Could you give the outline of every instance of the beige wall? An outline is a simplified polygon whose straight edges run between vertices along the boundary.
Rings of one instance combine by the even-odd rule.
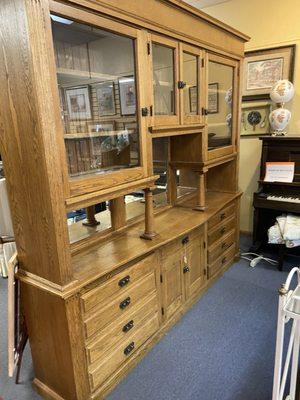
[[[290,44],[300,45],[300,1],[298,0],[262,0],[231,0],[228,2],[209,7],[204,8],[203,11],[223,21],[249,35],[251,38],[250,42],[246,44],[246,50],[250,50]],[[240,170],[240,186],[244,193],[241,206],[241,231],[252,231],[252,196],[257,187],[261,146],[261,142],[255,138],[241,138],[241,145]],[[297,46],[294,77],[294,81],[296,92],[294,99],[287,107],[292,111],[292,118],[289,127],[289,134],[293,134],[300,135],[300,77],[299,73],[300,63],[300,54],[299,49]]]

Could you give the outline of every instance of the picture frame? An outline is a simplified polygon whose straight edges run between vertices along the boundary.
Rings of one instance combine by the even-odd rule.
[[[120,111],[122,116],[133,115],[135,115],[136,111],[136,98],[135,77],[133,76],[127,76],[118,79],[119,92],[120,104]]]
[[[279,79],[287,79],[292,82],[293,81],[296,45],[291,45],[257,50],[245,52],[244,74],[243,93],[243,101],[265,99],[269,98],[271,88]]]
[[[114,81],[105,81],[105,82],[101,82],[94,85],[94,88],[96,92],[96,99],[97,97],[99,115],[100,117],[114,115],[116,114],[115,95]]]
[[[193,86],[189,87],[189,105],[191,115],[193,113],[197,114],[197,105],[198,99],[197,86]]]
[[[208,113],[211,114],[215,114],[219,112],[219,85],[217,82],[213,82],[213,83],[208,84]]]
[[[269,119],[269,115],[272,109],[271,102],[267,101],[257,101],[252,103],[246,102],[242,104],[241,117],[241,137],[248,137],[271,136]]]
[[[91,113],[90,94],[90,89],[88,85],[84,86],[70,87],[65,89],[65,93],[67,106],[68,115],[70,120],[86,120],[91,119],[92,115]]]

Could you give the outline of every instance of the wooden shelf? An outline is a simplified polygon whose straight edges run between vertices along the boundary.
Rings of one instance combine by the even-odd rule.
[[[92,138],[102,137],[109,136],[115,136],[123,134],[125,135],[128,134],[132,134],[136,131],[132,129],[128,130],[108,131],[102,132],[104,131],[98,132],[87,132],[79,133],[65,134],[64,137],[65,140],[77,139]]]
[[[205,126],[205,124],[191,124],[189,125],[179,125],[159,126],[155,126],[149,127],[149,132],[150,130],[152,138],[166,137],[180,135],[187,135],[195,133],[202,133]]]

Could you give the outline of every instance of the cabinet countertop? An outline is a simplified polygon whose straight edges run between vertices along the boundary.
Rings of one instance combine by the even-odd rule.
[[[139,223],[118,234],[108,241],[97,244],[72,256],[72,261],[74,273],[74,279],[80,287],[82,287],[100,278],[121,266],[149,253],[200,226],[206,222],[212,216],[233,200],[241,195],[241,192],[234,193],[212,192],[207,192],[207,209],[203,212],[195,211],[191,202],[171,208],[155,216],[155,228],[159,235],[152,240],[142,240],[139,235],[143,232],[144,222]]]

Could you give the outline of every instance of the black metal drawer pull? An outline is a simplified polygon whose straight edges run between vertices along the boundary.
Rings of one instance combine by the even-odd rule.
[[[227,259],[225,256],[222,260],[222,264],[226,263]]]
[[[124,333],[125,333],[131,330],[134,326],[134,321],[132,320],[129,322],[125,325],[124,325],[123,329],[122,329]]]
[[[123,301],[121,302],[119,306],[121,310],[122,309],[125,309],[131,302],[131,300],[129,296],[128,298],[127,298]]]
[[[220,219],[223,220],[226,216],[225,212],[224,214],[223,212],[220,216]]]
[[[186,265],[183,269],[183,273],[186,273],[190,271],[189,267],[187,266]]]
[[[130,281],[130,277],[129,275],[120,280],[118,284],[119,284],[120,287],[123,287],[127,285]]]
[[[226,231],[226,227],[223,227],[220,231],[221,234],[224,234]]]
[[[124,353],[126,356],[129,355],[134,348],[135,346],[134,342],[130,343],[124,350]]]
[[[223,250],[226,246],[226,242],[222,243],[222,248]]]

